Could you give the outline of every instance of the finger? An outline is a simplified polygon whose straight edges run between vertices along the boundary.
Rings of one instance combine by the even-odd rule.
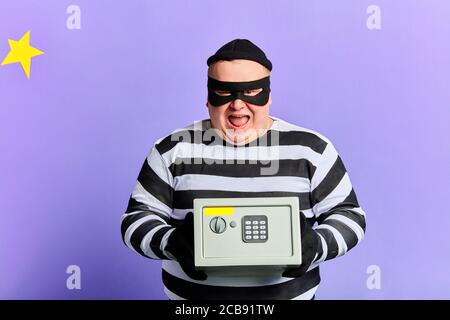
[[[301,221],[299,221],[303,224],[306,223],[307,219],[305,215],[302,211],[300,211],[300,215]]]
[[[306,272],[307,271],[307,267],[303,265],[297,268],[291,268],[284,271],[282,275],[284,277],[295,278],[303,276]]]
[[[207,278],[207,277],[206,273],[200,270],[195,270],[195,268],[187,265],[185,264],[180,264],[181,267],[186,274],[191,278],[197,280],[206,280]]]

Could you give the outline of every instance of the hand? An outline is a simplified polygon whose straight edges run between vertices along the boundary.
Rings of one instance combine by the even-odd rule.
[[[307,222],[304,214],[300,211],[301,243],[302,259],[302,263],[300,267],[294,268],[289,268],[283,272],[282,276],[285,277],[292,277],[290,278],[300,277],[306,273],[308,269],[311,265],[317,252],[318,248],[318,241],[320,241],[318,234],[312,228]]]
[[[194,258],[194,236],[193,213],[189,212],[182,223],[170,234],[165,250],[174,256],[179,263],[184,272],[190,277],[196,280],[206,280],[207,276],[205,272],[201,271],[195,269]]]

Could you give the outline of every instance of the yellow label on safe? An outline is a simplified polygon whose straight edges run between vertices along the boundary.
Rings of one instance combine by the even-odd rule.
[[[233,215],[234,213],[234,208],[232,207],[204,207],[203,209],[203,213],[208,216],[225,215]]]

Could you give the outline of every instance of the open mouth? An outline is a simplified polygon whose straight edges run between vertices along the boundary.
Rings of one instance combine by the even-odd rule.
[[[228,116],[228,121],[231,125],[232,127],[241,129],[242,128],[246,126],[250,119],[250,117],[246,115],[230,115],[232,116]]]

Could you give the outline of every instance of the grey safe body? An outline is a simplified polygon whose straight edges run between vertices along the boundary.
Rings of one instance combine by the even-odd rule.
[[[301,255],[299,206],[297,197],[274,197],[270,198],[212,198],[194,199],[194,242],[195,266],[199,268],[233,266],[297,266],[301,264]]]

